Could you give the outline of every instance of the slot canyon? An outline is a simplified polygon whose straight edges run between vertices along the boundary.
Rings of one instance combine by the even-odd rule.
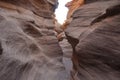
[[[64,23],[60,25],[55,18],[55,11],[59,5],[58,0],[0,0],[0,80],[120,80],[120,0],[73,0],[76,5],[70,9],[70,3],[65,6],[69,8],[67,18]],[[84,1],[77,6],[78,1]]]

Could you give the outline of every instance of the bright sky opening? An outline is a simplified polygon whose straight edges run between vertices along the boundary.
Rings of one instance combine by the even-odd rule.
[[[65,21],[67,14],[68,10],[65,6],[66,3],[72,0],[58,0],[59,4],[59,5],[55,12],[56,16],[56,18],[60,24],[63,24],[64,20]]]

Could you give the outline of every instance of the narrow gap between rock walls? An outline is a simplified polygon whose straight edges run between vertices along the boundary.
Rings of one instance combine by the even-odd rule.
[[[67,14],[68,10],[68,9],[69,8],[65,7],[66,3],[72,1],[70,0],[58,0],[59,5],[58,6],[58,7],[55,11],[56,18],[58,22],[58,23],[63,24],[66,19]]]
[[[63,26],[65,22],[67,16],[68,10],[68,9],[65,5],[69,2],[73,0],[58,0],[58,6],[56,10],[55,11],[55,21],[54,19],[55,28],[54,28],[56,32],[57,37],[59,41],[63,40],[63,38],[65,38],[64,30]]]
[[[58,7],[55,11],[55,16],[56,14],[55,21],[55,27],[54,29],[56,33],[57,38],[62,49],[63,53],[63,62],[68,73],[70,74],[71,70],[72,72],[73,64],[71,59],[73,52],[73,48],[72,48],[70,43],[68,41],[65,34],[65,31],[68,27],[72,20],[72,16],[75,11],[80,7],[83,5],[84,5],[85,0],[58,0],[59,5],[58,6]]]
[[[67,4],[67,3],[71,1],[72,0],[58,0],[59,5],[58,6],[58,7],[55,11],[55,16],[56,14],[55,21],[55,27],[56,35],[59,41],[59,44],[63,52],[63,63],[65,66],[65,68],[67,72],[69,75],[70,77],[70,73],[72,69],[73,64],[72,63],[71,56],[72,58],[72,51],[73,53],[72,48],[70,44],[66,38],[64,31],[62,28],[62,24],[63,25],[65,21],[67,16],[68,8],[64,6]]]

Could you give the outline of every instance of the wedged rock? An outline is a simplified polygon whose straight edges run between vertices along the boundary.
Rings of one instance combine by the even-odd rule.
[[[62,61],[63,54],[58,42],[57,38],[56,38],[53,30],[54,28],[53,20],[52,15],[53,15],[53,11],[51,11],[55,5],[51,5],[47,0],[0,0],[0,80],[69,80]],[[46,10],[45,12],[44,14],[44,10]]]
[[[73,61],[74,68],[72,72],[72,80],[119,80],[120,78],[120,36],[120,1],[118,0],[110,0],[106,1],[98,1],[93,3],[87,4],[84,5],[74,12],[73,16],[73,20],[67,28],[66,30],[66,34],[68,38],[68,40],[71,44],[72,45],[74,50],[72,59]]]

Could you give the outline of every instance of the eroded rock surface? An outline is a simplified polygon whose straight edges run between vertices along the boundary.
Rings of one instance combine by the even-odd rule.
[[[57,6],[57,0],[0,0],[0,80],[69,80],[69,73],[72,67],[69,61],[71,56],[72,56],[73,65],[73,69],[71,73],[71,80],[119,80],[120,78],[120,35],[120,0],[86,0],[85,5],[76,10],[73,15],[73,20],[67,28],[65,32],[69,43],[68,43],[66,39],[59,43],[57,39],[53,30],[55,26],[53,22],[54,11]],[[62,45],[62,49],[60,48],[60,44]],[[71,50],[70,44],[73,46]],[[68,53],[73,53],[73,56]],[[63,65],[62,59],[65,63]],[[65,67],[67,70],[66,72]]]
[[[66,30],[66,34],[69,42],[71,43],[74,50],[72,60],[73,60],[74,68],[72,72],[72,80],[119,80],[120,78],[120,1],[118,0],[103,0],[97,1],[99,0],[94,0],[88,4],[86,4],[74,12],[72,21],[69,25]]]
[[[55,36],[53,29],[54,27],[52,15],[54,10],[57,6],[57,0],[9,0],[0,0],[0,80],[69,80],[66,73],[65,68],[62,62],[62,58],[63,54],[58,42],[57,38]]]

